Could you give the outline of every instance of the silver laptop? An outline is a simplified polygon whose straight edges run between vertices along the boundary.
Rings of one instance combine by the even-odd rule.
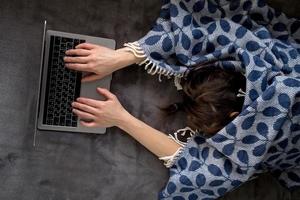
[[[111,75],[96,81],[85,83],[81,83],[81,79],[84,73],[65,68],[63,58],[67,49],[71,49],[81,43],[87,42],[104,46],[115,50],[115,40],[110,39],[95,37],[84,35],[68,33],[50,30],[47,30],[47,23],[45,20],[44,27],[42,52],[39,87],[36,118],[36,129],[43,130],[61,131],[102,134],[106,132],[106,128],[88,128],[81,125],[79,121],[80,120],[72,111],[71,103],[76,100],[77,96],[86,97],[101,100],[105,99],[96,92],[96,88],[99,87],[110,89]]]

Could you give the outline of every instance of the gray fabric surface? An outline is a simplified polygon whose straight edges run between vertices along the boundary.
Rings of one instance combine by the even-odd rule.
[[[124,0],[111,1],[107,0],[98,1],[94,0],[83,1],[77,0],[52,1],[38,0],[27,0],[21,1],[11,0],[1,2],[0,9],[0,143],[0,200],[43,200],[47,199],[60,200],[135,200],[139,199],[148,200],[156,199],[158,191],[163,187],[168,177],[168,171],[156,157],[122,131],[116,128],[109,128],[106,135],[81,134],[54,132],[39,132],[37,139],[37,148],[32,147],[33,138],[40,52],[41,44],[43,20],[47,19],[51,29],[111,38],[116,39],[118,48],[126,41],[134,41],[146,33],[158,15],[160,4],[159,0],[136,1]],[[164,78],[162,82],[158,82],[158,77],[148,75],[140,66],[131,66],[123,70],[114,73],[111,91],[116,94],[123,105],[130,113],[154,127],[166,133],[172,132],[179,128],[184,127],[184,115],[180,112],[174,116],[166,116],[157,108],[181,99],[171,81]],[[299,190],[291,193],[283,188],[269,175],[264,175],[258,179],[250,182],[222,199],[268,200],[299,199]]]

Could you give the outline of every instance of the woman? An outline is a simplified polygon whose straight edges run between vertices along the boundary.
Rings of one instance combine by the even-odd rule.
[[[149,74],[157,74],[175,78],[175,84],[179,90],[182,86],[188,98],[184,107],[190,117],[189,123],[194,129],[185,129],[191,136],[186,143],[180,143],[176,134],[169,137],[145,124],[128,113],[120,104],[115,95],[104,89],[97,89],[101,95],[105,95],[108,101],[97,101],[80,97],[73,105],[75,113],[81,118],[93,119],[93,122],[81,122],[85,127],[102,126],[108,127],[118,126],[137,140],[161,159],[165,161],[166,166],[170,168],[170,178],[166,186],[159,194],[159,199],[216,199],[259,174],[268,171],[273,173],[283,185],[291,189],[300,186],[300,79],[300,44],[299,20],[289,19],[283,14],[276,12],[261,0],[253,1],[207,1],[202,0],[194,1],[186,1],[165,0],[163,4],[160,16],[156,24],[148,34],[137,42],[125,44],[126,47],[115,51],[90,44],[81,44],[74,50],[69,50],[66,54],[78,57],[65,57],[66,66],[76,70],[92,72],[90,76],[85,77],[82,81],[91,81],[104,76],[133,63],[144,64]],[[196,109],[203,108],[218,111],[214,103],[214,98],[203,99],[203,93],[213,89],[209,88],[199,93],[202,87],[214,81],[221,81],[228,85],[226,94],[236,94],[225,99],[232,99],[237,104],[220,105],[221,110],[231,106],[224,114],[224,118],[219,117],[223,123],[214,125],[218,120],[207,123],[199,119],[199,115],[205,111]],[[231,83],[223,81],[238,75],[229,76],[232,71],[244,74],[246,81],[245,97],[240,104],[236,95],[243,96],[243,92],[234,83],[242,84],[242,80]],[[206,138],[193,132],[203,131],[213,136]],[[214,79],[200,79],[198,83],[192,84],[206,73]],[[213,74],[222,74],[222,70],[230,74],[218,77]],[[203,107],[196,102],[207,103]],[[216,67],[220,71],[214,71]]]

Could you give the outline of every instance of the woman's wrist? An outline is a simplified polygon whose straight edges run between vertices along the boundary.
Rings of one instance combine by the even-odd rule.
[[[137,57],[130,51],[129,52],[126,46],[125,48],[121,48],[116,50],[117,54],[117,59],[118,67],[116,68],[121,69],[128,66],[133,64],[142,62],[145,58],[141,58]]]
[[[116,122],[115,126],[116,126],[126,132],[127,130],[127,128],[126,128],[131,122],[134,117],[127,111],[124,109],[125,110],[121,112],[119,116],[119,120]]]
[[[141,129],[143,126],[143,122],[139,120],[128,112],[129,111],[125,110],[118,116],[120,116],[118,122],[117,121],[116,126],[122,130],[129,135],[135,138],[136,131]]]

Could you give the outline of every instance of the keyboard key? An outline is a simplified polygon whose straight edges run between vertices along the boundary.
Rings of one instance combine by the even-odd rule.
[[[51,112],[51,115],[49,112],[47,118],[52,120],[54,116]]]
[[[53,107],[49,107],[48,111],[46,112],[50,115],[53,115],[54,117],[53,112],[54,108]]]
[[[71,43],[67,43],[67,45],[66,49],[73,49],[73,44]]]
[[[61,39],[62,43],[67,43],[68,42],[68,38],[64,38],[64,37]]]
[[[54,117],[53,122],[54,125],[58,125],[59,123],[59,118],[58,117]]]
[[[77,127],[77,122],[72,122],[72,127]]]
[[[58,59],[54,59],[52,62],[53,65],[58,65]]]
[[[54,51],[57,52],[60,50],[60,46],[55,45],[54,47]]]
[[[54,101],[49,101],[48,105],[50,106],[48,107],[53,107],[54,105]]]
[[[59,45],[61,41],[60,38],[61,37],[55,37],[55,44],[58,45]]]
[[[60,56],[64,57],[65,55],[65,50],[59,50],[59,52]]]
[[[60,57],[59,56],[59,51],[57,51],[53,53],[53,57],[56,58]]]
[[[72,116],[72,121],[77,121],[77,116],[75,115]]]
[[[74,47],[76,47],[79,43],[80,45],[80,40],[76,39],[74,41]]]
[[[71,120],[66,120],[66,126],[72,126],[72,124]]]

